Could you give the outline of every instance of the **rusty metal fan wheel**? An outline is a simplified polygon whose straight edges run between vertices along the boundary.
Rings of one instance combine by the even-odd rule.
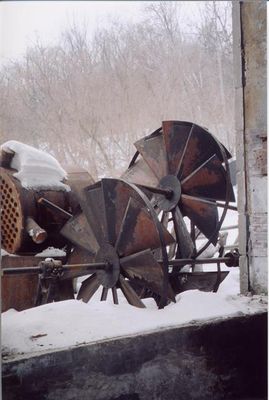
[[[172,220],[177,244],[176,258],[196,258],[212,243],[216,246],[219,230],[227,212],[229,202],[235,200],[230,178],[228,160],[231,156],[225,147],[211,134],[203,128],[193,123],[178,121],[164,121],[161,127],[150,135],[139,140],[134,144],[137,150],[127,170],[123,175],[123,179],[136,185],[153,194],[151,201],[157,212],[163,211],[162,222]],[[196,248],[196,236],[197,228],[209,240],[198,252]],[[218,210],[219,205],[224,209],[219,219]],[[188,228],[183,217],[188,217],[190,223]]]
[[[174,242],[173,238],[159,221],[150,203],[144,193],[133,185],[117,179],[102,179],[101,181],[82,190],[80,196],[81,211],[70,219],[61,230],[61,234],[71,242],[74,246],[87,252],[94,262],[105,262],[109,266],[104,270],[96,272],[83,281],[77,297],[87,303],[101,285],[102,287],[101,300],[106,300],[109,289],[112,289],[114,304],[118,303],[117,289],[121,290],[128,302],[132,305],[140,308],[145,307],[134,287],[137,283],[142,291],[150,291],[161,298],[160,308],[170,300],[175,301],[174,293],[168,281],[167,266],[159,264],[154,257],[152,251],[157,248],[161,248],[163,253],[163,260],[168,262],[166,246]]]

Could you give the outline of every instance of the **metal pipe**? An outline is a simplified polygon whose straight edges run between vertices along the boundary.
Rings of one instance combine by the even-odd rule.
[[[169,260],[169,266],[183,266],[189,264],[193,265],[202,264],[227,263],[226,262],[231,261],[231,257],[221,257],[217,258],[206,258],[188,259],[190,258],[183,259],[179,259]],[[108,268],[112,268],[114,266],[107,262],[99,262],[101,263],[81,264],[75,264],[65,265],[61,266],[64,271],[70,271],[74,270],[75,271],[79,269],[82,271],[94,272],[98,270],[104,270]],[[39,266],[35,266],[31,267],[22,267],[6,268],[2,269],[2,275],[11,275],[29,273],[36,273],[42,272],[42,268]],[[158,260],[158,263],[162,264],[164,260]],[[54,267],[57,269],[57,266]]]
[[[101,262],[99,263],[81,264],[77,264],[63,265],[63,268],[68,271],[71,270],[75,270],[79,268],[83,270],[91,271],[92,270],[103,270],[112,266],[109,262]]]
[[[101,263],[81,264],[77,264],[63,265],[61,266],[64,272],[65,271],[69,271],[76,270],[79,268],[86,271],[90,272],[94,272],[98,270],[103,270],[108,268],[111,267],[111,264],[107,262],[99,262]],[[1,271],[3,275],[11,275],[29,273],[37,273],[42,272],[42,268],[39,266],[35,266],[31,267],[21,267],[7,268],[3,268]],[[56,270],[59,266],[55,266]]]
[[[234,243],[233,245],[229,245],[225,246],[227,245],[224,246],[226,252],[226,250],[231,250],[235,248],[238,248],[239,247],[239,243]]]
[[[180,266],[190,264],[210,264],[219,263],[224,263],[231,260],[229,257],[220,257],[218,258],[206,258],[186,259],[179,259],[169,260],[169,266]],[[160,260],[157,262],[161,263],[162,261]]]
[[[238,210],[237,207],[213,201],[208,200],[201,198],[196,197],[184,194],[182,194],[182,197],[186,199],[186,200],[190,199],[188,200],[198,201],[207,204],[223,208],[227,208],[226,207],[231,210],[237,211]]]
[[[217,207],[223,208],[227,207],[227,209],[235,211],[238,211],[238,208],[236,206],[232,206],[228,204],[227,206],[224,204],[217,202],[216,203]]]
[[[73,216],[73,215],[55,204],[46,199],[42,197],[43,198],[38,199],[38,203],[43,205],[47,207],[48,208],[53,209],[51,210],[56,211],[64,215],[69,218]]]
[[[173,196],[173,191],[172,189],[168,189],[156,187],[149,186],[143,185],[135,185],[141,187],[150,191],[157,194],[161,194],[165,196],[165,197],[169,199],[170,198]]]
[[[221,228],[220,231],[225,231],[234,229],[238,229],[238,225],[233,225],[229,226],[226,226]]]
[[[39,226],[33,218],[29,217],[27,217],[26,222],[26,229],[29,235],[35,243],[39,244],[44,242],[47,238],[47,234],[46,230],[45,230]]]
[[[23,267],[5,268],[1,269],[2,274],[5,275],[12,275],[28,273],[36,273],[41,271],[39,266],[35,266],[37,267]]]

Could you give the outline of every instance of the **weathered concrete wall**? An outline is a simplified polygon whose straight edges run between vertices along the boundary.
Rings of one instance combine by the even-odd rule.
[[[40,355],[35,357],[10,360],[5,360],[2,365],[3,371],[3,400],[145,400],[202,400],[239,399],[250,400],[265,399],[267,391],[267,313],[220,320],[213,323],[198,324],[127,338],[123,338]]]
[[[266,1],[246,2],[233,2],[234,57],[236,101],[235,107],[237,144],[237,171],[238,193],[239,225],[240,236],[239,241],[240,253],[242,254],[240,262],[241,272],[241,289],[243,293],[249,291],[256,293],[262,293],[267,292],[267,271],[268,267],[267,254],[267,96],[266,59],[267,55],[266,48]]]

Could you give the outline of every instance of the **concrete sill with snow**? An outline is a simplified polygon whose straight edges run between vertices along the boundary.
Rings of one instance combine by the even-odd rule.
[[[185,292],[177,296],[177,302],[169,305],[162,310],[158,310],[153,300],[149,299],[145,300],[146,309],[140,309],[130,306],[122,296],[119,305],[114,305],[111,298],[104,302],[100,302],[99,292],[92,301],[86,304],[81,301],[71,300],[49,304],[19,312],[11,309],[2,314],[2,354],[4,360],[34,356],[44,352],[57,350],[102,341],[109,339],[143,334],[166,329],[246,315],[261,313],[267,311],[267,296],[254,296],[230,295],[223,293],[206,293],[196,290]]]

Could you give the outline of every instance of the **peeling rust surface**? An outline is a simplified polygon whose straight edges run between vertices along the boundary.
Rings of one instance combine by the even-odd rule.
[[[193,172],[189,179],[185,178],[184,182],[182,182],[182,192],[190,195],[216,200],[220,200],[225,201],[226,197],[226,174],[221,162],[217,156],[215,154],[206,161],[201,168]],[[232,190],[230,201],[235,201]]]
[[[181,198],[181,204],[184,215],[188,216],[207,238],[209,238],[215,230],[217,226],[218,220],[218,211],[216,206],[203,203],[198,200],[193,200]],[[212,239],[212,244],[216,244],[218,236],[218,232]]]
[[[159,235],[155,225],[150,214],[146,208],[141,208],[141,205],[135,200],[132,197],[129,201],[125,217],[122,224],[116,247],[120,255],[127,255],[138,252],[146,248],[153,249],[157,248],[161,246]],[[164,235],[167,245],[173,243],[174,239],[164,227],[163,228]]]
[[[165,146],[163,136],[160,132],[159,134],[152,137],[146,137],[136,142],[135,145],[140,154],[142,155],[145,161],[151,169],[158,179],[160,179],[168,173],[167,159],[166,154]]]

